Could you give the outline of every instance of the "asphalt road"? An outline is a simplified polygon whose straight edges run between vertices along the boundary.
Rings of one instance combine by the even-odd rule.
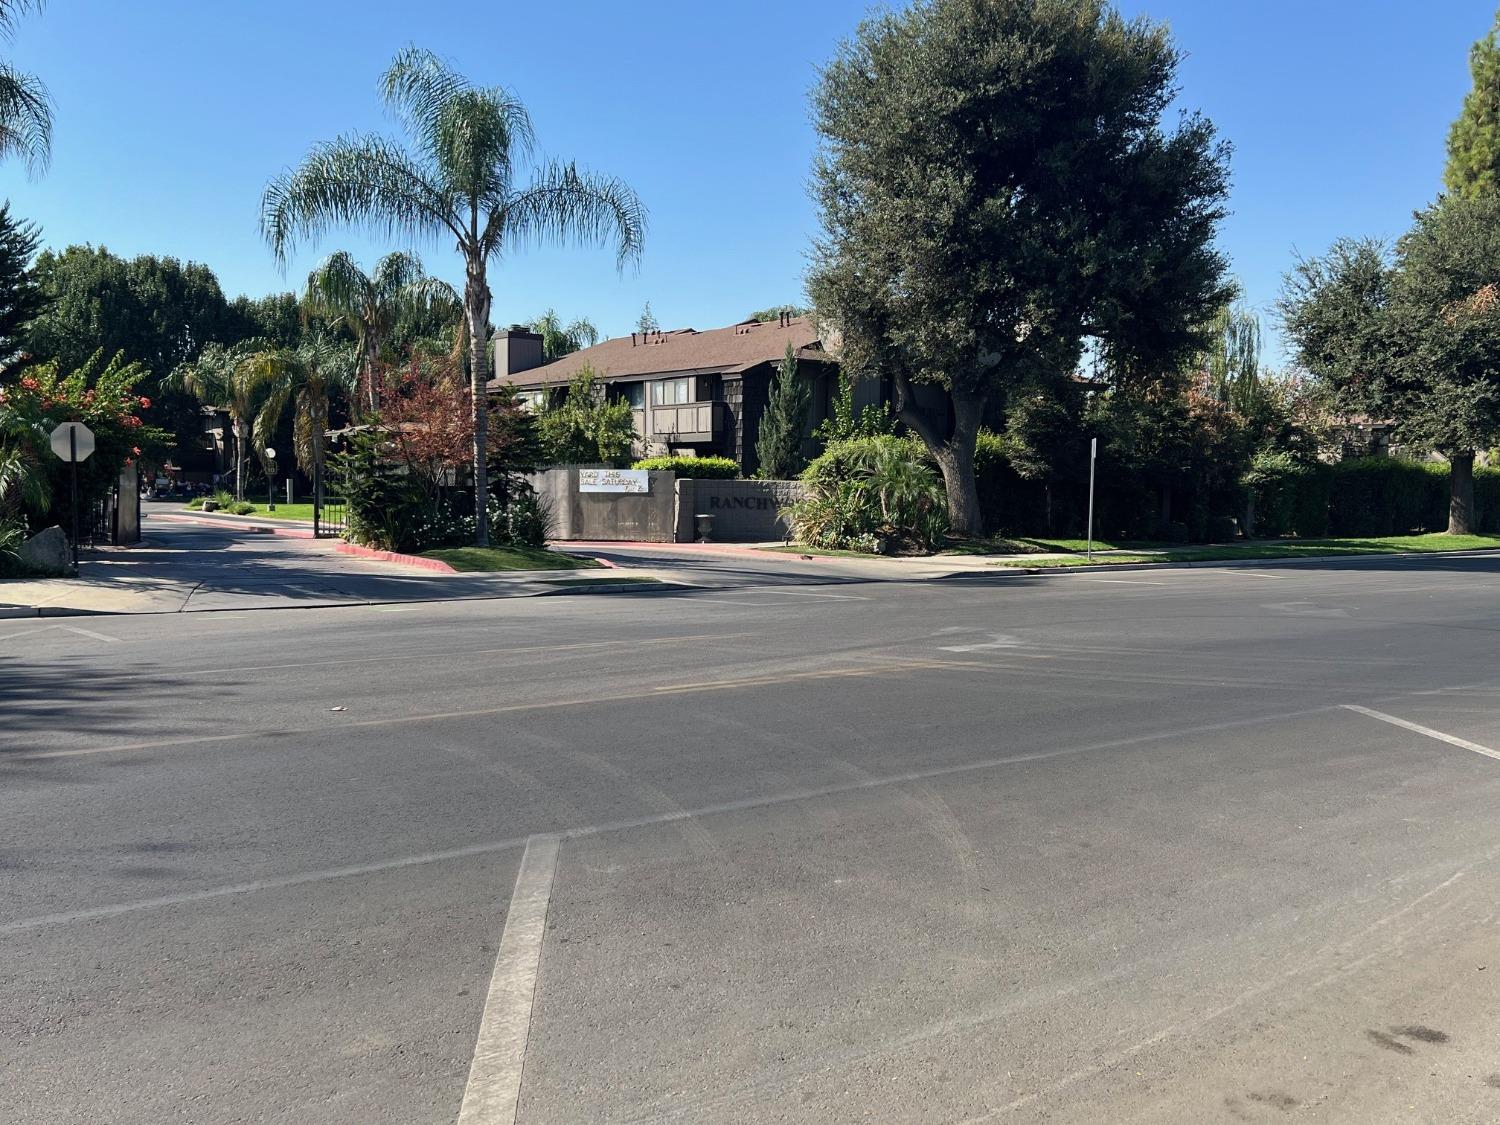
[[[10,1123],[437,1122],[690,1122],[1495,1122],[1500,1111],[1500,560],[1473,558],[895,583],[756,586],[660,594],[0,622],[0,1120]]]

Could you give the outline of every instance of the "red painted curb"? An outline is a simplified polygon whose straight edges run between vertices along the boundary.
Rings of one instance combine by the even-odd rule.
[[[344,542],[338,542],[335,549],[341,553],[375,560],[412,566],[442,573],[457,573],[452,566],[440,560],[388,551],[367,548]]]

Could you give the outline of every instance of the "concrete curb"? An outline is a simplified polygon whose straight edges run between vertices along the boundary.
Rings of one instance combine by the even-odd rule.
[[[1083,573],[1186,569],[1212,569],[1316,564],[1320,563],[1389,560],[1431,560],[1500,557],[1500,548],[1447,552],[1399,552],[1325,555],[1273,558],[1151,562],[1085,565],[1058,567],[1034,567],[991,564],[984,570],[968,570],[937,576],[933,580],[948,580],[970,578],[987,578],[1006,575],[1049,576]]]
[[[441,573],[458,573],[452,566],[440,560],[388,551],[377,550],[343,542],[337,542],[335,548],[340,553],[385,562],[411,566]]]
[[[549,589],[538,591],[526,596],[541,597],[576,594],[627,593],[658,593],[671,590],[694,589],[685,585],[663,581],[641,582],[585,583],[562,585]]]

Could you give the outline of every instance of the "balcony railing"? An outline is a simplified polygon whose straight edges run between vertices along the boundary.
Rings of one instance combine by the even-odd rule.
[[[728,417],[726,405],[722,402],[699,402],[695,403],[653,406],[650,410],[650,434],[645,436],[650,440],[685,443],[704,443],[716,441],[726,433]]]

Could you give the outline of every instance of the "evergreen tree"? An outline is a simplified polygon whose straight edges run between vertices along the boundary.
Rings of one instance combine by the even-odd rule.
[[[1448,162],[1445,174],[1445,183],[1449,194],[1465,198],[1495,195],[1500,188],[1500,37],[1500,16],[1497,25],[1471,48],[1470,63],[1473,85],[1465,99],[1461,113],[1451,127],[1448,140]]]
[[[643,334],[653,333],[660,331],[659,325],[648,300],[636,324],[637,331]]]
[[[0,383],[23,362],[23,344],[28,325],[50,303],[29,270],[41,237],[35,226],[11,216],[9,204],[0,205]]]
[[[799,377],[795,349],[788,341],[784,358],[772,383],[768,405],[761,419],[756,451],[759,466],[758,475],[763,479],[790,479],[798,474],[806,464],[802,451],[802,439],[811,398],[811,389],[806,380]]]
[[[943,474],[953,528],[971,536],[983,532],[973,459],[986,408],[1039,376],[1074,369],[1088,343],[1124,378],[1147,382],[1203,349],[1211,315],[1231,295],[1214,239],[1226,199],[1228,149],[1199,114],[1171,114],[1180,52],[1164,25],[1122,16],[1105,0],[931,0],[869,18],[823,70],[812,104],[821,144],[812,185],[823,221],[807,286],[815,306],[841,333],[845,366],[892,379],[902,421],[922,438]]]

